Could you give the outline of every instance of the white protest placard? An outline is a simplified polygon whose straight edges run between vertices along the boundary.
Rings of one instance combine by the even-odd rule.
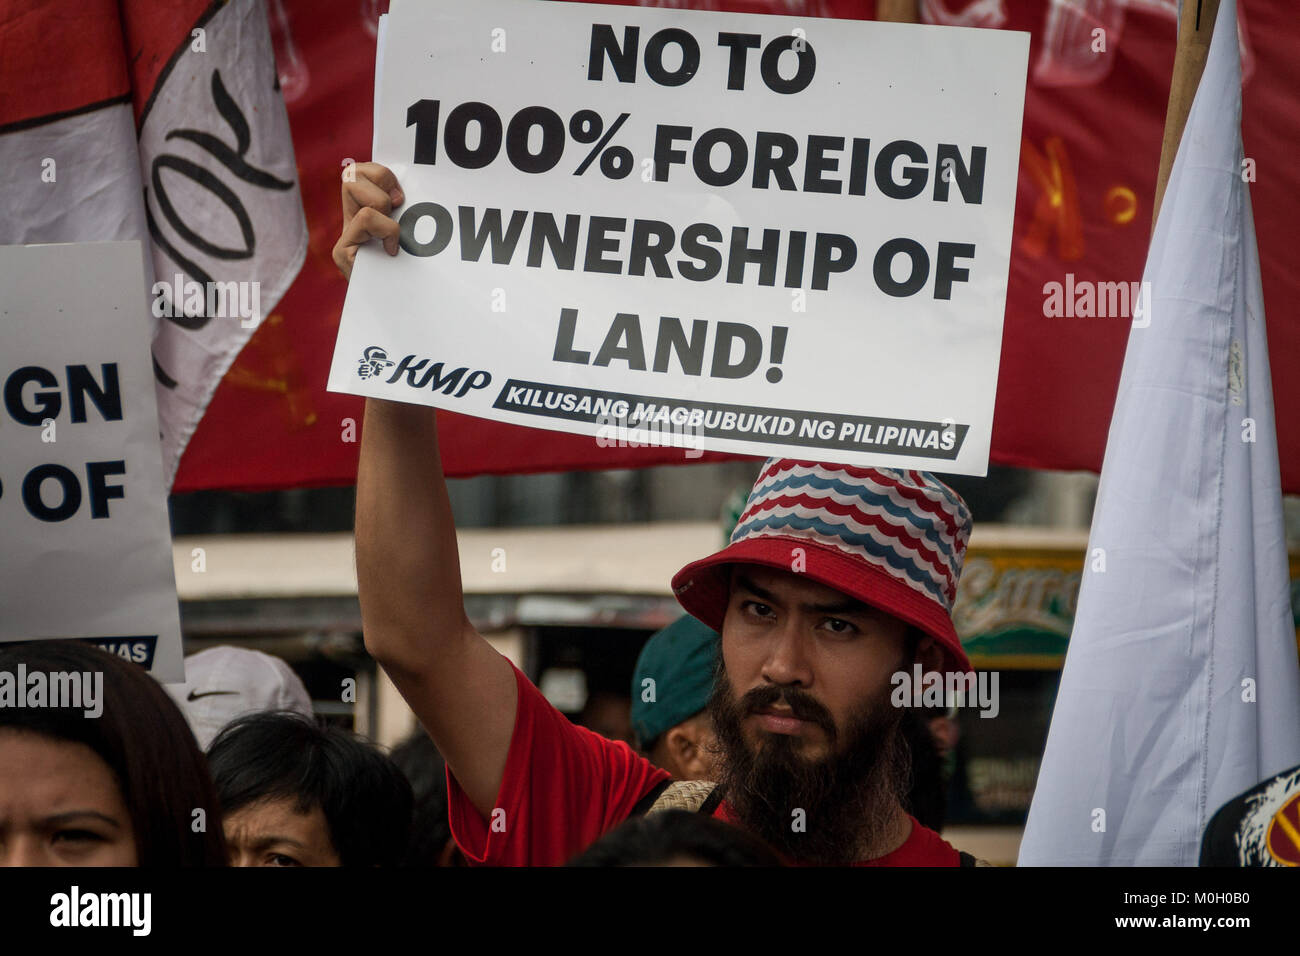
[[[138,241],[0,247],[0,641],[64,638],[85,639],[147,667],[160,681],[183,681],[182,645],[161,456],[142,252]]]
[[[649,441],[728,452],[983,475],[987,470],[1010,254],[1029,36],[1004,31],[518,0],[433,3],[394,1],[386,23],[376,99],[375,160],[393,169],[403,189],[401,252],[391,259],[373,242],[357,253],[328,383],[331,390],[436,406],[496,420],[593,435],[600,444]]]

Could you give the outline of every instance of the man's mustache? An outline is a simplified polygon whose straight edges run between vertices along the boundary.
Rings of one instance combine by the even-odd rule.
[[[745,716],[767,709],[782,701],[789,709],[793,717],[819,725],[833,741],[836,735],[836,726],[829,710],[812,695],[797,688],[772,685],[763,685],[747,692],[738,702],[738,709]]]

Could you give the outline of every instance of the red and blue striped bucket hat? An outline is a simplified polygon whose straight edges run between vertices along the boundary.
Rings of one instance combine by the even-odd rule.
[[[895,616],[935,638],[946,651],[945,670],[965,672],[972,669],[953,626],[951,614],[972,524],[969,510],[962,497],[925,471],[878,469],[769,458],[762,469],[726,548],[681,569],[671,582],[678,601],[688,612],[715,630],[721,631],[729,598],[729,567],[742,562],[792,570],[792,548],[804,549],[800,571],[809,578]]]

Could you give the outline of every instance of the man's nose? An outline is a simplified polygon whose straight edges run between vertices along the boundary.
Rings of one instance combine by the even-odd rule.
[[[811,683],[811,672],[803,629],[797,616],[789,616],[782,621],[773,637],[770,652],[763,668],[763,676],[774,684],[808,687]]]

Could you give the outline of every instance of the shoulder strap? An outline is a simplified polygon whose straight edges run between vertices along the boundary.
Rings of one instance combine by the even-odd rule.
[[[667,810],[685,810],[689,812],[706,812],[711,814],[722,797],[715,793],[717,789],[716,784],[710,781],[672,781],[653,802],[646,813],[655,813]]]
[[[628,815],[629,819],[640,816],[645,815],[672,783],[672,779],[665,779],[657,784],[641,798],[637,802]]]
[[[712,816],[721,802],[723,797],[722,788],[714,786],[700,807],[698,812],[707,816]]]

